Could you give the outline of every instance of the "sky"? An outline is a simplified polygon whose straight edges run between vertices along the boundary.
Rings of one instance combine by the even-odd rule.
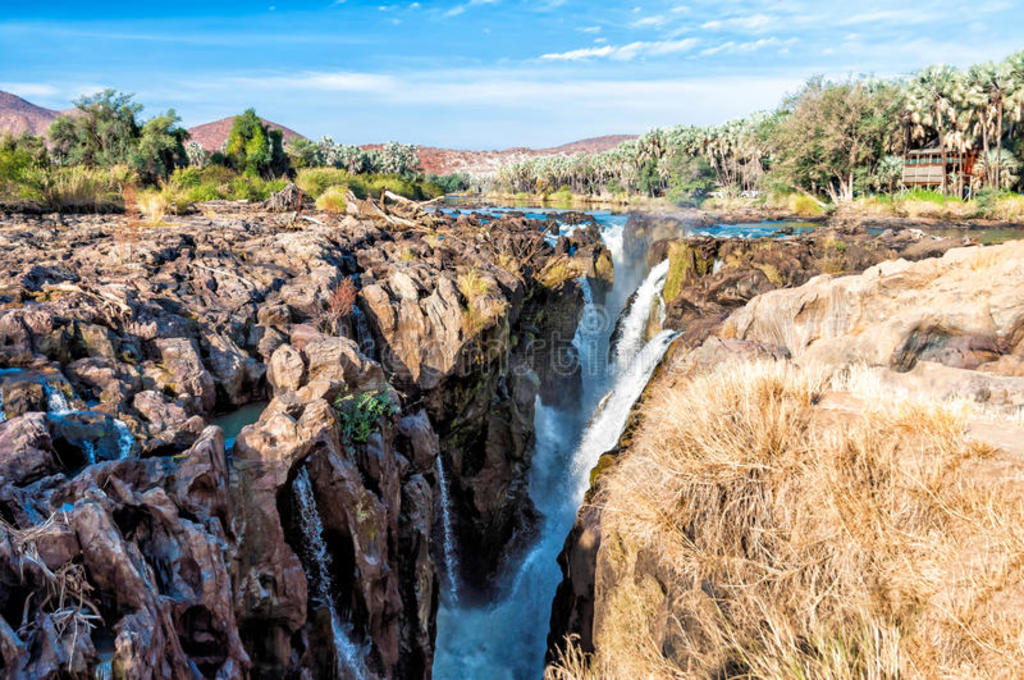
[[[717,123],[758,110],[774,108],[813,74],[842,79],[860,74],[902,75],[936,62],[964,66],[1024,50],[1024,0],[911,0],[826,2],[807,0],[659,0],[627,2],[600,0],[436,0],[367,2],[360,0],[179,0],[163,3],[0,0],[0,87],[47,108],[68,108],[75,97],[107,87],[132,93],[150,117],[173,107],[189,127],[254,108],[261,115],[315,139],[325,134],[342,143],[402,142],[467,149],[552,146],[597,135],[639,133],[656,126]]]

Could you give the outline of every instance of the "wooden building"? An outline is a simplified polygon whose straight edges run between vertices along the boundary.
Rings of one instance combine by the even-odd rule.
[[[909,188],[930,188],[944,190],[948,188],[955,177],[960,177],[960,187],[972,173],[977,155],[976,151],[961,153],[946,150],[945,154],[938,148],[909,150],[905,156],[902,183]]]

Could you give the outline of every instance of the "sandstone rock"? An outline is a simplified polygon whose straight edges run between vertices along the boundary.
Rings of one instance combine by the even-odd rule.
[[[163,367],[167,374],[166,385],[178,396],[184,399],[190,411],[202,415],[211,414],[216,404],[216,390],[213,378],[203,365],[196,342],[186,338],[157,338],[154,343],[160,355]]]
[[[59,468],[57,460],[53,454],[50,433],[46,426],[45,416],[41,413],[32,413],[13,418],[0,423],[0,479],[21,486],[46,475],[55,473]]]

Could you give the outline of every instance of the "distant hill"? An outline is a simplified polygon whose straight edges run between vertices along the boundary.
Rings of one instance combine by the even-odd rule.
[[[627,140],[635,138],[635,135],[611,135],[575,141],[561,146],[543,149],[533,149],[524,147],[481,151],[419,146],[421,164],[425,172],[435,174],[462,172],[480,176],[493,174],[501,165],[532,158],[583,153],[596,153],[608,150]],[[0,91],[0,135],[8,131],[18,135],[26,132],[36,135],[45,135],[52,120],[63,112],[39,107],[13,94]],[[220,149],[228,138],[234,118],[230,117],[189,128],[190,138],[212,152]],[[301,134],[280,124],[261,118],[262,122],[270,128],[282,130],[285,143],[302,138]],[[364,149],[380,148],[380,144],[367,144]]]
[[[441,175],[457,172],[480,176],[493,174],[501,165],[533,158],[560,155],[571,155],[581,153],[597,153],[609,150],[623,142],[635,138],[635,135],[610,135],[576,141],[561,146],[542,149],[534,149],[522,147],[488,151],[475,151],[448,149],[435,147],[419,147],[418,152],[424,172]],[[372,148],[380,145],[368,145],[363,148]]]
[[[26,133],[34,135],[45,135],[51,122],[62,112],[37,106],[11,93],[0,91],[0,135],[9,132],[15,135]]]
[[[219,150],[224,144],[228,138],[235,116],[230,116],[219,120],[189,128],[190,140],[198,142],[204,149],[211,152]],[[284,142],[286,143],[304,137],[300,134],[286,127],[266,119],[260,118],[264,125],[271,129],[282,130]]]

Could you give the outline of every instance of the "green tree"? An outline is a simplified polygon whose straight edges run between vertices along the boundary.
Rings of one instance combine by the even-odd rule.
[[[106,167],[127,162],[135,147],[140,131],[136,117],[143,107],[132,101],[132,95],[108,89],[93,95],[84,96],[75,101],[76,112],[59,116],[50,124],[49,135],[54,160],[63,165],[84,165],[94,167]]]
[[[790,114],[775,125],[772,135],[777,174],[794,188],[827,193],[833,201],[852,201],[858,173],[872,172],[898,135],[899,110],[902,104],[893,84],[877,82],[856,82],[831,83],[815,77],[789,103]]]
[[[283,136],[280,130],[269,129],[256,114],[254,110],[250,108],[240,115],[235,117],[227,142],[224,156],[228,164],[236,170],[246,174],[268,177],[273,177],[286,173],[289,168],[289,161],[283,146]]]
[[[149,119],[142,127],[136,145],[130,155],[129,164],[136,169],[143,181],[154,181],[158,178],[165,178],[177,167],[188,165],[189,161],[184,144],[188,136],[188,131],[176,124],[181,121],[172,109],[165,114]]]

